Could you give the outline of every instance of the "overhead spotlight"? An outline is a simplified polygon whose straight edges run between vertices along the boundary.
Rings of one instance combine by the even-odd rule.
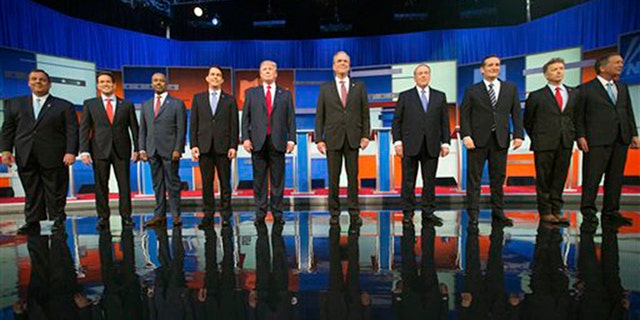
[[[195,8],[194,6],[193,12],[196,17],[200,17],[202,16],[204,12],[202,8],[200,6],[196,6]]]
[[[211,24],[215,27],[219,27],[221,23],[221,20],[218,14],[214,14],[213,18],[211,20]]]

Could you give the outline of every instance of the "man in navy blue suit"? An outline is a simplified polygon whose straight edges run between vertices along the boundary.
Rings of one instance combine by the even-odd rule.
[[[32,91],[31,95],[8,100],[5,105],[0,146],[3,164],[9,166],[14,162],[13,151],[15,147],[18,172],[26,195],[25,204],[25,212],[26,224],[17,231],[21,234],[40,231],[39,221],[47,218],[47,211],[50,219],[54,220],[53,231],[64,228],[66,197],[68,189],[69,176],[68,167],[74,163],[78,148],[78,124],[73,105],[68,101],[50,95],[51,80],[48,74],[43,70],[36,69],[29,73],[28,84]]]
[[[295,147],[296,139],[295,109],[291,92],[275,83],[277,76],[277,66],[275,62],[266,59],[260,65],[260,77],[261,85],[246,90],[242,121],[242,134],[243,148],[252,154],[253,173],[254,179],[253,185],[254,197],[256,204],[256,224],[263,223],[267,212],[267,191],[270,185],[271,208],[275,223],[284,224],[282,204],[284,188],[285,160],[285,153],[291,153]],[[267,172],[269,172],[270,180],[267,184]]]

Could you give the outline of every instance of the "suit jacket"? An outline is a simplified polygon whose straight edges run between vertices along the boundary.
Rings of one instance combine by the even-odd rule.
[[[351,78],[348,93],[346,106],[344,109],[336,86],[336,82],[332,80],[321,85],[320,91],[317,104],[315,127],[315,142],[325,142],[328,150],[338,150],[342,148],[345,138],[350,148],[355,149],[359,147],[361,138],[370,138],[370,118],[366,88],[364,84]]]
[[[212,114],[209,99],[209,92],[205,91],[194,95],[191,109],[190,120],[190,143],[191,147],[198,147],[201,153],[208,153],[212,151],[219,154],[226,154],[229,149],[237,149],[239,129],[238,110],[235,98],[227,93],[221,92],[218,102],[215,115]]]
[[[80,126],[80,152],[90,152],[95,159],[109,159],[112,148],[119,159],[128,159],[131,155],[131,139],[133,139],[134,151],[138,152],[138,134],[139,128],[134,105],[129,102],[116,97],[117,103],[113,120],[113,124],[109,123],[102,97],[84,100],[83,111]],[[132,133],[130,138],[129,131]]]
[[[524,121],[523,119],[524,126],[532,141],[531,146],[531,151],[541,151],[556,150],[560,145],[566,149],[572,148],[575,135],[575,128],[573,122],[573,116],[576,100],[576,92],[572,87],[564,86],[568,93],[568,100],[564,109],[561,111],[555,99],[555,95],[549,87],[546,86],[538,90],[531,92],[528,97],[525,104]]]
[[[625,144],[629,144],[632,137],[638,135],[630,97],[627,86],[619,82],[615,82],[618,93],[617,102],[614,106],[605,89],[597,78],[580,87],[578,96],[578,100],[575,111],[575,116],[576,138],[585,137],[590,146],[600,146],[612,144],[617,138],[619,134]]]
[[[524,139],[521,112],[517,87],[511,83],[502,81],[495,112],[492,107],[488,92],[483,80],[467,88],[462,102],[460,118],[460,132],[462,137],[470,136],[474,141],[475,146],[481,148],[486,146],[489,142],[492,132],[491,128],[495,121],[496,128],[495,131],[500,147],[505,148],[509,147],[510,133],[510,116],[513,123],[513,138],[517,138]]]
[[[262,85],[246,90],[243,109],[242,124],[242,142],[248,139],[252,142],[254,150],[261,151],[267,136],[267,110],[264,90]],[[271,125],[271,141],[276,150],[280,152],[286,152],[287,141],[297,142],[296,137],[295,110],[291,92],[277,85],[272,109],[270,127]]]
[[[168,95],[165,100],[156,118],[154,116],[154,98],[145,101],[142,106],[139,141],[139,147],[141,151],[146,151],[149,156],[153,156],[157,154],[163,158],[170,159],[173,151],[177,151],[183,153],[185,144],[186,122],[186,109],[184,103],[180,100]]]
[[[36,155],[40,166],[47,168],[52,168],[63,166],[63,157],[67,153],[76,155],[78,151],[78,124],[73,104],[68,101],[50,95],[43,104],[38,119],[35,118],[32,105],[32,95],[8,100],[5,105],[4,118],[0,143],[0,151],[13,151],[14,146],[17,165],[21,167],[26,166],[29,157],[32,153]]]
[[[402,141],[404,150],[408,156],[416,156],[420,151],[422,146],[423,140],[426,140],[428,154],[432,157],[437,157],[442,143],[450,143],[450,135],[448,111],[445,94],[443,92],[429,88],[429,99],[427,112],[424,111],[418,92],[415,87],[400,93],[397,103],[392,124],[393,141]]]

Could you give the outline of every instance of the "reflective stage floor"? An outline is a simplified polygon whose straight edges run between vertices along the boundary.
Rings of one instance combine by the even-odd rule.
[[[640,319],[640,211],[627,208],[622,214],[635,222],[632,227],[618,227],[605,223],[592,232],[581,232],[582,217],[574,211],[566,211],[572,225],[564,228],[539,223],[535,210],[520,210],[507,212],[516,226],[507,228],[491,223],[490,212],[482,212],[478,228],[469,227],[465,210],[437,211],[444,222],[443,226],[422,225],[420,214],[416,214],[413,224],[403,224],[400,211],[362,210],[362,227],[350,226],[347,213],[343,213],[339,225],[330,226],[328,212],[316,211],[286,212],[284,226],[267,219],[266,225],[253,225],[253,212],[235,212],[231,226],[223,228],[217,219],[214,229],[200,230],[196,226],[203,215],[196,213],[184,213],[182,226],[150,229],[141,227],[152,215],[134,215],[134,229],[122,230],[117,213],[111,217],[110,232],[97,232],[95,213],[77,214],[68,217],[64,232],[51,233],[51,222],[43,222],[40,235],[17,236],[15,230],[25,221],[21,215],[0,215],[0,319],[202,319],[582,319]]]

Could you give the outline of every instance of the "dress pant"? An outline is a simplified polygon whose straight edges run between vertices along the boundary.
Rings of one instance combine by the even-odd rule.
[[[560,214],[564,203],[562,196],[565,183],[567,176],[571,158],[571,154],[572,149],[564,148],[561,146],[555,150],[539,151],[535,151],[534,155],[536,174],[536,186],[538,211],[540,215],[555,214]]]
[[[485,161],[488,160],[489,167],[492,213],[491,215],[502,216],[504,204],[503,193],[503,186],[506,176],[506,169],[508,148],[502,148],[498,143],[495,132],[491,136],[489,143],[485,147],[468,150],[467,155],[467,191],[468,213],[477,217],[479,210],[479,206],[481,191],[481,179]]]
[[[66,203],[69,179],[68,167],[61,164],[63,159],[60,159],[61,166],[53,168],[44,168],[38,162],[38,155],[32,152],[25,166],[18,168],[19,176],[23,187],[25,191],[25,215],[26,223],[37,223],[41,220],[47,220],[47,211],[50,220],[57,220],[64,221],[66,215],[64,211]]]
[[[351,149],[345,137],[342,149],[338,150],[327,150],[327,155],[329,178],[329,210],[331,215],[335,216],[340,214],[340,203],[339,194],[340,188],[339,184],[343,158],[343,156],[345,160],[348,182],[348,210],[350,215],[359,215],[358,186],[358,162],[359,148]]]
[[[404,154],[402,158],[402,207],[405,215],[414,213],[415,191],[415,186],[418,169],[418,165],[420,165],[422,174],[423,184],[421,203],[421,207],[423,215],[429,215],[434,213],[435,209],[435,196],[436,174],[438,162],[438,157],[431,157],[428,153],[426,145],[423,141],[420,151],[416,156],[411,156]]]
[[[181,184],[179,174],[179,161],[174,162],[169,159],[165,159],[156,154],[148,158],[151,169],[153,187],[156,201],[156,205],[154,211],[154,217],[166,217],[166,206],[167,202],[166,195],[168,192],[169,200],[169,210],[174,218],[179,217],[181,213],[180,208],[180,186]]]
[[[602,176],[605,175],[604,182],[604,195],[602,213],[604,215],[618,213],[625,165],[628,149],[628,144],[622,143],[620,138],[611,145],[590,147],[588,153],[583,153],[581,209],[582,214],[589,216],[595,215],[597,211],[596,204],[597,193]]]
[[[94,172],[96,204],[96,208],[98,215],[101,219],[108,219],[110,215],[109,202],[109,181],[111,166],[113,165],[119,191],[119,211],[122,218],[130,217],[132,212],[130,184],[130,159],[120,159],[112,149],[109,159],[94,159],[93,166]]]
[[[270,188],[270,204],[272,213],[274,217],[282,217],[283,210],[282,205],[284,189],[285,153],[276,150],[271,141],[271,136],[267,136],[262,149],[257,151],[252,151],[253,175],[253,182],[254,200],[256,204],[256,218],[261,219],[266,216],[268,209],[267,193]],[[267,174],[270,180],[267,183]]]
[[[220,188],[220,203],[219,210],[222,218],[226,219],[231,216],[231,186],[230,182],[231,162],[226,154],[216,154],[213,150],[209,153],[201,154],[199,160],[199,165],[201,174],[204,210],[205,218],[212,218],[215,211],[214,186],[214,170],[217,171]]]

